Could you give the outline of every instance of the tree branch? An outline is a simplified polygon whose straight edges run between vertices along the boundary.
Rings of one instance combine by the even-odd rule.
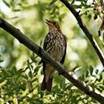
[[[104,55],[100,49],[97,43],[94,39],[92,35],[83,23],[78,12],[74,9],[72,5],[70,3],[69,4],[67,0],[60,0],[72,13],[75,17],[79,25],[89,40],[95,50],[95,51],[99,58],[103,66],[104,66]]]
[[[55,62],[43,49],[33,42],[28,38],[18,29],[13,26],[4,20],[0,18],[0,27],[9,33],[14,37],[21,43],[23,44],[28,48],[39,56],[43,59],[44,59],[44,61],[48,62],[54,67],[55,67],[56,70],[63,76],[68,80],[74,84],[72,85],[74,85],[82,91],[91,97],[92,97],[98,101],[102,104],[104,104],[104,97],[99,94],[95,92],[86,85],[81,82],[78,80],[74,78],[69,74],[68,73],[64,67],[58,62]]]

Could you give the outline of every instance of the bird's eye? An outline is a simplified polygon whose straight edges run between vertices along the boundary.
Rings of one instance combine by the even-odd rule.
[[[54,22],[54,25],[57,26],[57,24],[58,23]]]

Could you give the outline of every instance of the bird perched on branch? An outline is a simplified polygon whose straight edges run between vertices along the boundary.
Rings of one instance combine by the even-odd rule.
[[[49,31],[45,38],[43,48],[54,60],[59,62],[63,64],[64,62],[65,57],[66,53],[66,39],[62,32],[61,31],[60,27],[58,23],[54,21],[46,20],[47,26],[48,24]],[[41,89],[44,90],[51,91],[52,83],[53,76],[54,72],[55,71],[53,66],[48,63],[46,63],[46,62],[42,60],[43,64],[43,71],[44,77],[42,82]]]

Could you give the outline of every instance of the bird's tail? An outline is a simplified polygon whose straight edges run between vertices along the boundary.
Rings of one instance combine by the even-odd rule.
[[[44,90],[51,91],[52,85],[52,83],[53,77],[47,77],[45,74],[41,85],[41,90]]]

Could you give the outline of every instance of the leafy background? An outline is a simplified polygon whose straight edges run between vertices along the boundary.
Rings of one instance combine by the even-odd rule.
[[[64,65],[67,70],[72,73],[75,77],[89,85],[96,91],[104,94],[104,75],[103,68],[93,48],[84,34],[78,25],[78,24],[74,17],[59,0],[4,0],[0,0],[0,17],[5,19],[16,27],[20,29],[23,33],[33,41],[42,47],[43,42],[44,38],[48,31],[48,27],[45,23],[45,19],[51,19],[59,22],[60,25],[63,32],[67,38],[67,53]],[[40,89],[41,82],[43,77],[42,72],[42,65],[39,64],[40,58],[33,53],[6,32],[0,28],[0,104],[8,104],[6,103],[13,104],[64,104],[100,104],[90,97],[86,95],[81,91],[74,86],[68,81],[64,78],[55,73],[53,87],[51,92],[46,92],[48,91],[42,92]],[[101,1],[96,0],[96,5],[93,4],[93,1],[89,0],[72,0],[74,1],[69,0],[77,11],[80,11],[80,15],[82,19],[86,26],[93,35],[99,46],[101,50],[104,50],[103,35],[103,28],[101,32],[101,36],[98,35],[98,32],[102,23],[101,16],[102,18],[102,11],[98,8]]]

